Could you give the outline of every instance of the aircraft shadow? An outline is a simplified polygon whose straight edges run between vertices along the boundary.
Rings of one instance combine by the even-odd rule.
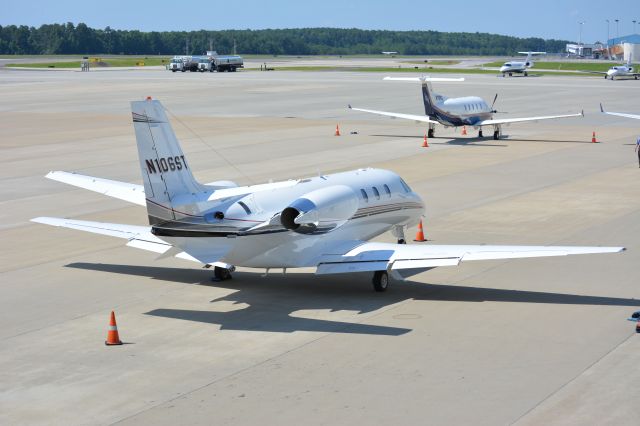
[[[489,138],[457,138],[438,136],[434,136],[428,140],[428,144],[455,145],[465,146],[488,147],[506,147],[509,145],[501,144],[497,144],[487,143],[484,141],[493,140]],[[370,136],[377,137],[400,138],[409,138],[418,140],[422,141],[424,136],[396,135],[386,135],[376,134]],[[448,142],[435,142],[434,139],[448,139]]]
[[[512,140],[519,141],[527,142],[560,143],[585,144],[589,144],[593,143],[593,142],[585,140],[560,140],[538,139],[530,139],[516,138]]]
[[[146,277],[166,281],[195,285],[202,285],[234,290],[231,294],[212,300],[211,303],[226,302],[248,306],[240,309],[222,312],[214,310],[194,310],[164,308],[154,309],[144,314],[154,316],[219,325],[221,330],[236,330],[287,333],[298,331],[309,331],[356,334],[400,336],[413,330],[406,328],[297,317],[296,312],[305,310],[354,311],[361,314],[373,312],[396,303],[408,300],[439,301],[529,303],[639,307],[640,300],[610,297],[577,295],[571,294],[419,283],[410,281],[395,283],[386,293],[376,293],[371,288],[369,274],[338,275],[321,277],[313,274],[288,274],[273,273],[263,279],[259,273],[236,272],[232,280],[216,283],[211,281],[212,272],[207,270],[91,263],[73,263],[65,266],[72,268]]]

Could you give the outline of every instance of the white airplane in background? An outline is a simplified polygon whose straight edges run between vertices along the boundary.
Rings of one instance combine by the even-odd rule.
[[[375,291],[387,290],[390,275],[399,279],[439,266],[449,266],[472,260],[504,259],[621,252],[623,247],[579,247],[404,244],[404,228],[417,224],[424,212],[424,202],[396,173],[379,169],[362,169],[304,179],[240,187],[226,181],[204,185],[197,182],[175,136],[160,101],[149,100],[132,102],[133,119],[144,186],[58,171],[49,173],[47,177],[146,207],[150,226],[140,226],[46,217],[31,219],[36,222],[127,239],[126,245],[160,254],[159,258],[176,257],[215,267],[214,274],[220,280],[230,278],[235,266],[258,268],[281,268],[316,267],[316,275],[372,271]],[[388,231],[392,232],[400,244],[365,241]]]
[[[464,81],[464,78],[434,78],[426,77],[413,77],[403,78],[385,77],[384,80],[403,81],[414,81],[422,83],[422,94],[425,110],[425,115],[415,115],[354,108],[350,104],[348,109],[397,118],[412,120],[429,123],[428,137],[434,137],[436,123],[448,127],[471,126],[478,130],[478,137],[483,137],[482,126],[492,126],[494,131],[493,138],[498,140],[502,133],[501,126],[505,124],[584,116],[583,112],[574,114],[520,118],[493,119],[493,114],[497,112],[493,108],[498,96],[497,93],[490,107],[481,97],[471,96],[456,98],[450,98],[433,92],[431,82],[453,82]]]
[[[640,115],[625,113],[613,112],[605,111],[602,104],[600,104],[600,109],[602,113],[615,116],[619,116],[627,118],[636,119],[640,120]]]
[[[507,73],[510,77],[515,73],[520,73],[524,75],[524,76],[528,76],[528,69],[534,67],[534,62],[530,60],[533,55],[539,55],[546,54],[546,52],[518,52],[518,53],[527,55],[525,61],[509,61],[504,63],[501,67],[499,71],[504,78]]]
[[[622,65],[613,66],[605,72],[601,71],[583,71],[592,74],[604,74],[604,78],[613,80],[617,77],[633,77],[637,80],[640,75],[640,73],[635,72],[631,62],[632,58],[630,54],[630,56],[626,63]]]

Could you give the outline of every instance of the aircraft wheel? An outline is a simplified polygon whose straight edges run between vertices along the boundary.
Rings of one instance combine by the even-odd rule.
[[[214,266],[214,276],[216,281],[223,281],[227,280],[232,279],[231,270],[229,269],[224,268],[216,266],[215,268]]]
[[[606,74],[604,77],[605,81],[606,80],[608,76]]]
[[[428,132],[428,138],[433,138],[435,133],[435,130],[433,129],[429,129]]]
[[[397,244],[406,244],[406,241],[403,239],[398,239],[397,242]]]
[[[494,131],[493,138],[495,140],[499,140],[499,133],[498,131]]]
[[[524,76],[527,77],[528,75],[528,73],[526,72],[524,72]]]
[[[373,277],[372,282],[375,292],[383,292],[387,290],[389,283],[388,273],[385,271],[375,271]]]
[[[483,137],[483,132],[484,131],[480,130],[478,132],[478,137],[481,138]]]
[[[509,75],[511,78],[513,74],[510,72]]]

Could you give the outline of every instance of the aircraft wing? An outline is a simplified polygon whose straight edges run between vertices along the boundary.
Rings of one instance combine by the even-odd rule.
[[[247,186],[217,189],[208,197],[208,201],[214,201],[232,197],[239,197],[258,192],[290,187],[294,186],[299,183],[299,180],[289,180],[287,181],[277,182]]]
[[[60,171],[51,171],[46,176],[46,178],[106,195],[139,205],[146,206],[145,198],[144,187],[140,185],[89,176],[70,172]]]
[[[424,115],[415,115],[399,113],[388,112],[373,110],[364,109],[358,108],[354,108],[349,104],[349,109],[368,113],[386,116],[393,118],[398,118],[434,124],[439,124],[439,122],[429,119],[429,117]]]
[[[581,70],[578,72],[592,74],[606,75],[609,74],[605,71],[593,71],[585,70]]]
[[[151,227],[88,221],[48,217],[38,217],[30,220],[34,222],[59,227],[63,227],[103,235],[127,239],[127,246],[142,249],[160,254],[160,258],[172,256],[192,261],[201,262],[179,249],[159,239],[151,233]]]
[[[640,115],[631,114],[605,111],[601,103],[600,105],[600,109],[602,113],[610,115],[619,116],[634,119],[640,119]]]
[[[544,246],[453,245],[420,245],[416,244],[404,245],[389,243],[365,242],[353,242],[353,244],[338,245],[334,251],[342,253],[324,255],[318,263],[316,274],[326,274],[388,270],[400,278],[424,271],[439,266],[456,266],[463,262],[475,260],[493,260],[540,257],[561,256],[576,254],[611,253],[625,251],[624,247]]]
[[[517,118],[493,119],[485,120],[478,122],[473,125],[477,126],[496,125],[523,122],[527,122],[545,120],[565,118],[576,117],[584,117],[584,112],[574,114],[561,115],[549,116],[541,116],[535,117]]]

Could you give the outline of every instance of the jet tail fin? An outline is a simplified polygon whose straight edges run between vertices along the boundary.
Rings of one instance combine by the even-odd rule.
[[[187,161],[160,102],[149,98],[144,101],[131,101],[132,114],[145,193],[149,221],[151,225],[178,219],[185,214],[183,208],[181,214],[174,209],[184,206],[193,205],[204,197],[206,199],[207,188],[195,180]]]
[[[451,78],[435,77],[424,76],[420,77],[385,77],[384,80],[389,81],[413,81],[422,83],[422,94],[425,110],[425,114],[430,117],[435,116],[434,103],[432,96],[433,92],[430,82],[460,82],[466,80],[463,78]]]

